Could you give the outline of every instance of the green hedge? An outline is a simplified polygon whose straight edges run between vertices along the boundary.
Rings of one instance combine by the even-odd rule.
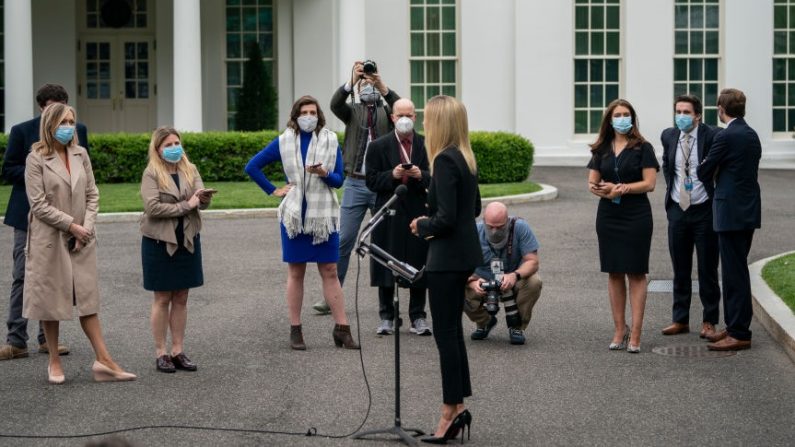
[[[196,163],[204,181],[239,181],[248,179],[243,169],[248,160],[279,135],[276,131],[255,132],[210,132],[182,134],[183,144],[192,162]],[[532,165],[534,148],[528,140],[518,135],[505,132],[489,132],[477,131],[470,134],[472,147],[478,161],[480,183],[500,183],[524,181],[529,175]],[[103,183],[139,182],[147,161],[147,152],[150,134],[97,134],[93,133],[88,135],[96,182]],[[269,179],[284,180],[281,164],[276,163],[266,167],[265,172]],[[0,133],[0,162],[5,151],[7,136]]]

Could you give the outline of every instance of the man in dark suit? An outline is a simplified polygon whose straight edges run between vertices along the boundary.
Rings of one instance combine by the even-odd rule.
[[[39,135],[41,116],[29,120],[11,127],[2,168],[2,177],[13,185],[5,216],[4,223],[14,228],[13,263],[13,280],[10,295],[9,317],[7,323],[8,331],[6,344],[0,347],[0,360],[8,360],[28,356],[27,341],[27,321],[22,315],[25,257],[24,250],[27,238],[28,215],[30,208],[24,183],[26,159],[34,143],[39,141]],[[41,111],[49,104],[60,102],[66,104],[68,100],[68,94],[62,86],[53,84],[45,84],[37,92],[36,99]],[[87,129],[84,124],[77,123],[78,144],[88,149]],[[38,336],[39,347],[38,352],[47,353],[47,344],[40,324]],[[69,352],[67,346],[59,345],[59,353],[64,356]]]
[[[416,117],[414,104],[406,98],[393,102],[391,118],[395,125],[395,131],[386,134],[371,142],[366,155],[366,186],[377,195],[374,208],[380,209],[393,195],[396,188],[402,184],[407,186],[407,193],[393,206],[394,214],[386,217],[384,222],[372,232],[372,241],[399,260],[406,262],[419,270],[424,266],[427,254],[427,241],[413,236],[408,225],[415,218],[426,214],[427,190],[430,183],[429,164],[423,137],[413,130]],[[377,335],[388,335],[393,333],[394,308],[393,301],[395,279],[390,271],[371,259],[371,286],[378,286],[380,326],[377,330]],[[410,333],[431,336],[431,330],[426,321],[426,280],[422,278],[410,286],[409,315],[411,322]]]
[[[747,349],[751,346],[751,332],[752,306],[750,282],[747,259],[751,247],[754,230],[761,227],[761,198],[758,180],[758,169],[761,156],[761,145],[757,133],[744,121],[746,98],[742,91],[735,89],[723,89],[719,96],[717,105],[720,120],[726,124],[726,128],[715,137],[711,151],[698,168],[698,176],[703,179],[715,178],[715,192],[713,205],[714,229],[718,233],[722,276],[723,280],[724,314],[727,328],[708,339],[713,342],[707,348],[719,351]]]
[[[665,207],[668,220],[668,243],[674,274],[672,323],[661,331],[665,336],[689,332],[689,314],[692,291],[691,275],[694,247],[697,255],[699,294],[703,308],[702,324],[700,334],[701,338],[713,336],[719,319],[720,290],[718,278],[718,237],[712,227],[712,198],[714,194],[713,180],[703,181],[697,174],[697,166],[709,154],[715,136],[719,130],[701,122],[702,104],[696,96],[682,95],[676,98],[674,105],[676,126],[664,130],[660,136],[663,148],[662,165],[666,184]]]

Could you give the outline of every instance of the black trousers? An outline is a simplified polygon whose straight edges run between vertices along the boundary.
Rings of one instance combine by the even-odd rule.
[[[407,289],[409,292],[409,317],[412,322],[419,318],[426,318],[425,306],[426,302],[426,288],[412,288],[406,289],[401,288],[401,298],[403,298]],[[381,320],[394,320],[394,287],[378,287],[379,303],[379,315]]]
[[[723,281],[724,317],[727,327],[728,334],[732,337],[739,340],[751,340],[750,324],[753,314],[750,281],[747,259],[751,247],[754,230],[747,230],[718,232],[721,264],[721,270]]]
[[[462,318],[465,295],[466,281],[471,271],[463,272],[426,272],[430,307],[432,317],[433,335],[439,352],[442,381],[443,403],[451,405],[463,403],[463,399],[472,395],[469,368],[462,324]]]
[[[699,295],[703,308],[702,321],[718,325],[719,318],[720,288],[718,278],[719,250],[717,234],[713,231],[712,218],[712,201],[690,206],[685,212],[673,200],[667,210],[668,224],[668,241],[674,276],[673,285],[673,302],[672,321],[688,325],[692,293],[692,269],[694,247],[696,252],[699,287]]]

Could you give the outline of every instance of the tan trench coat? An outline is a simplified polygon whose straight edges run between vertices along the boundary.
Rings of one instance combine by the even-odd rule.
[[[144,212],[140,221],[140,230],[142,235],[166,243],[167,252],[172,256],[178,250],[178,243],[176,239],[176,233],[179,217],[183,217],[184,243],[186,249],[190,252],[194,252],[193,242],[195,237],[201,230],[202,224],[199,209],[206,209],[210,203],[201,203],[197,209],[190,209],[187,201],[197,190],[205,188],[197,170],[193,170],[194,180],[191,186],[183,174],[179,172],[179,190],[173,182],[169,183],[168,188],[161,189],[158,185],[155,173],[146,168],[142,177],[141,186],[141,194],[144,205]]]
[[[67,246],[70,237],[69,228],[72,223],[81,225],[93,233],[97,214],[99,195],[88,154],[84,148],[77,146],[67,148],[70,172],[56,153],[45,156],[33,150],[27,157],[25,175],[26,192],[31,206],[26,251],[25,277],[23,297],[23,317],[36,320],[71,320],[73,316],[72,306],[76,305],[79,317],[95,314],[99,312],[99,296],[97,272],[96,238],[92,237],[89,243],[77,252],[70,252]]]

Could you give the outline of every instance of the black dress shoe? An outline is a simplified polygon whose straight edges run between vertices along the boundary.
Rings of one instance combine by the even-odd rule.
[[[197,365],[190,360],[184,353],[179,353],[171,358],[175,368],[178,369],[188,371],[197,371]]]
[[[175,373],[176,369],[174,364],[170,356],[164,354],[156,359],[156,369],[161,372],[168,373]]]

